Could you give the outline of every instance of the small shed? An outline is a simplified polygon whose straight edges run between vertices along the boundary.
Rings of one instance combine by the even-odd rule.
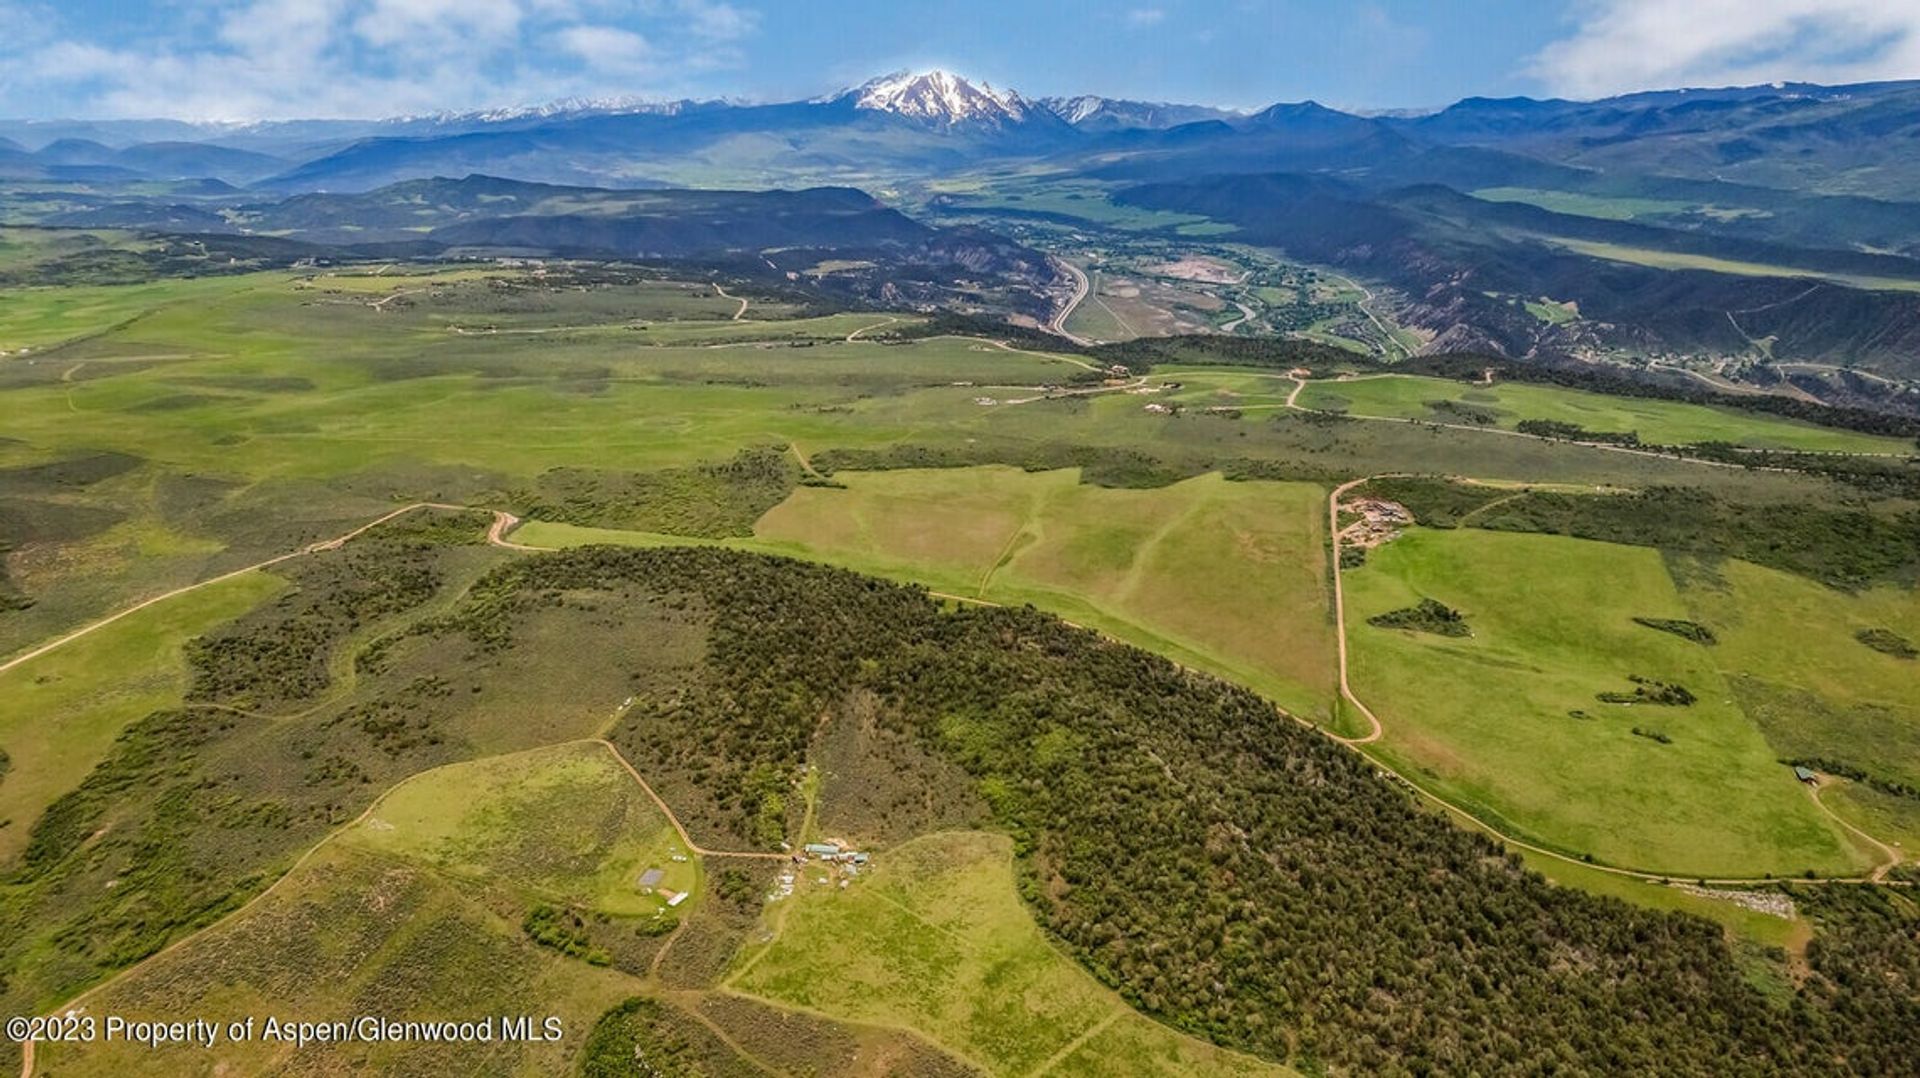
[[[1818,778],[1817,774],[1809,768],[1799,765],[1795,765],[1793,769],[1796,779],[1805,783],[1813,784],[1817,784]]]

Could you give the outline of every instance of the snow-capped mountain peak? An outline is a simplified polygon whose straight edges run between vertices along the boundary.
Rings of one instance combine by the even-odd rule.
[[[903,71],[880,77],[840,94],[835,100],[851,100],[856,108],[890,112],[916,119],[944,124],[1021,122],[1033,115],[1034,107],[1014,91],[997,89],[985,82],[976,83],[941,69],[918,73]]]
[[[1043,100],[1042,104],[1046,105],[1070,123],[1077,124],[1101,112],[1109,107],[1110,103],[1106,98],[1088,95],[1074,97]]]
[[[1111,131],[1131,128],[1162,129],[1205,120],[1234,120],[1242,116],[1238,111],[1207,106],[1115,99],[1091,95],[1071,97],[1046,97],[1035,99],[1031,104],[1051,111],[1073,126],[1092,131]]]

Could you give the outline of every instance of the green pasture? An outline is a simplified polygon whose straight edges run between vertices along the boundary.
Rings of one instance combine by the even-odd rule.
[[[1415,376],[1387,375],[1309,383],[1297,401],[1303,407],[1360,416],[1383,416],[1453,423],[1465,422],[1458,413],[1433,408],[1434,401],[1484,411],[1493,419],[1491,426],[1511,430],[1522,420],[1537,419],[1568,423],[1595,432],[1636,432],[1642,441],[1657,444],[1691,444],[1719,442],[1762,448],[1839,452],[1897,454],[1912,450],[1905,441],[1717,407],[1651,399],[1617,397],[1551,386],[1505,383],[1488,386]]]
[[[1574,192],[1506,186],[1477,189],[1471,192],[1474,197],[1489,201],[1527,203],[1553,212],[1612,220],[1629,220],[1640,217],[1670,215],[1684,212],[1690,208],[1690,203],[1672,200],[1619,196],[1605,196]]]
[[[725,457],[743,445],[782,441],[858,446],[900,437],[907,432],[876,430],[848,407],[860,398],[958,382],[1031,386],[1064,379],[1077,365],[952,337],[897,346],[838,339],[881,318],[837,315],[826,325],[836,340],[810,347],[784,347],[790,327],[746,321],[699,324],[731,339],[765,334],[772,345],[646,346],[632,330],[619,338],[452,333],[409,308],[384,313],[363,305],[304,307],[281,288],[264,286],[213,302],[159,309],[125,332],[61,353],[56,371],[11,389],[9,435],[50,454],[110,447],[186,470],[259,479],[324,478],[394,466],[401,461],[470,466],[525,476],[561,464],[643,468]]]
[[[878,854],[870,868],[844,888],[816,883],[814,870],[802,870],[794,893],[769,911],[770,942],[743,951],[726,983],[731,990],[847,1020],[910,1028],[990,1074],[1285,1074],[1285,1069],[1211,1046],[1144,1019],[1048,942],[1015,892],[1011,844],[1004,836],[961,831],[927,836]]]
[[[1920,279],[1828,272],[1793,266],[1763,263],[1554,236],[1542,237],[1548,242],[1591,257],[1664,269],[1705,271],[1739,276],[1825,280],[1856,288],[1872,290],[1920,291]]]
[[[175,306],[215,302],[288,277],[285,273],[187,279],[171,279],[131,285],[42,286],[0,289],[0,353],[39,352],[48,346],[130,326],[155,311]]]
[[[1386,726],[1381,752],[1451,800],[1519,834],[1566,852],[1651,871],[1736,877],[1860,871],[1872,861],[1819,812],[1745,712],[1710,648],[1635,624],[1633,617],[1686,618],[1690,612],[1656,551],[1550,536],[1414,529],[1371,553],[1364,567],[1344,573],[1353,686]],[[1453,638],[1375,627],[1367,618],[1412,605],[1426,597],[1464,613],[1472,636]],[[1597,693],[1632,691],[1634,676],[1684,687],[1698,699],[1685,707],[1600,702]],[[1668,737],[1669,743],[1633,733],[1634,728]]]
[[[1855,593],[1842,592],[1794,575],[1735,560],[1710,564],[1678,562],[1675,573],[1689,617],[1711,628],[1720,642],[1709,651],[1779,755],[1846,761],[1894,781],[1920,788],[1920,661],[1892,656],[1865,646],[1857,636],[1864,630],[1885,629],[1920,643],[1920,597],[1913,589],[1885,586]]]
[[[1255,688],[1304,718],[1331,721],[1334,649],[1325,574],[1324,491],[1314,484],[1224,481],[1217,473],[1150,490],[1107,489],[1081,483],[1077,468],[1035,473],[1002,466],[839,474],[843,488],[803,487],[760,519],[751,540],[728,540],[725,545],[821,560],[966,598],[1013,605],[1028,603]],[[573,546],[602,542],[649,546],[686,542],[674,537],[531,522],[514,532],[514,541],[536,546]]]
[[[1104,227],[1129,231],[1149,231],[1177,228],[1187,235],[1215,235],[1235,231],[1234,227],[1222,225],[1203,216],[1124,205],[1111,199],[1113,187],[1093,181],[1061,181],[1050,177],[1037,180],[995,178],[958,194],[961,204],[946,207],[946,212],[958,214],[1004,211],[1025,214],[1035,213],[1065,216]]]
[[[573,743],[443,767],[414,777],[384,797],[343,841],[419,861],[446,875],[519,890],[549,902],[626,917],[652,917],[667,910],[665,892],[691,894],[676,910],[691,913],[700,889],[700,866],[668,821],[605,747],[594,743]],[[636,884],[643,871],[659,868],[664,876],[647,891]]]
[[[0,861],[12,856],[25,846],[31,825],[45,807],[84,778],[128,724],[156,710],[179,705],[186,686],[186,668],[182,650],[187,642],[265,602],[285,586],[283,580],[260,571],[235,577],[143,609],[79,639],[0,673],[0,747],[12,761],[0,784]]]

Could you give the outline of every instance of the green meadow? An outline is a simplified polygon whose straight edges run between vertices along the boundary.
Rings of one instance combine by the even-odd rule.
[[[1793,481],[1479,433],[1357,423],[1338,429],[1277,407],[1289,384],[1248,374],[1179,372],[1195,394],[1211,383],[1223,405],[1255,394],[1243,419],[1149,413],[1141,396],[1116,392],[1048,399],[1040,388],[1084,373],[1085,360],[948,337],[889,343],[846,336],[898,316],[855,314],[781,319],[791,308],[750,299],[746,319],[709,285],[644,280],[615,286],[563,284],[515,271],[466,267],[431,273],[259,274],[108,289],[134,317],[68,334],[60,347],[0,361],[8,424],[0,441],[0,519],[33,525],[10,540],[9,575],[35,606],[0,616],[0,653],[16,651],[140,598],[340,534],[405,500],[435,500],[514,508],[550,468],[635,472],[725,461],[747,446],[790,445],[803,455],[932,448],[964,462],[1023,462],[1044,446],[1159,459],[1177,479],[1232,460],[1282,461],[1309,474],[1395,470],[1411,458],[1437,470],[1529,481],[1694,482],[1722,487],[1790,487]],[[103,479],[35,479],[34,468],[105,453],[122,463]],[[21,302],[45,315],[57,292],[23,290]]]
[[[129,328],[156,311],[178,306],[218,302],[251,289],[286,280],[286,274],[260,274],[243,276],[157,281],[145,284],[11,288],[0,290],[0,353],[38,352],[47,346],[116,329]]]
[[[0,859],[10,858],[26,844],[30,826],[49,803],[81,782],[126,725],[156,710],[179,705],[185,688],[186,665],[181,652],[187,642],[269,600],[286,585],[267,573],[250,573],[217,583],[183,598],[150,606],[57,649],[0,672],[0,748],[12,761],[0,785]]]
[[[1016,605],[1027,603],[1256,688],[1303,718],[1331,722],[1334,644],[1325,572],[1324,491],[1315,484],[1228,481],[1213,473],[1148,491],[1085,485],[1077,468],[1031,473],[1003,466],[965,468],[839,474],[842,488],[802,487],[756,522],[752,540],[729,540],[727,545],[826,561],[968,599]],[[533,546],[576,546],[600,541],[644,546],[682,541],[671,538],[532,521],[514,532],[514,541]]]
[[[675,910],[691,913],[700,889],[700,866],[660,812],[608,750],[599,744],[573,743],[442,768],[419,775],[387,795],[343,841],[420,862],[447,876],[491,886],[508,886],[548,902],[625,917],[667,917],[667,895],[690,894]],[[661,878],[643,890],[636,882],[649,869],[660,869]]]
[[[1485,425],[1511,431],[1522,420],[1537,419],[1572,424],[1594,432],[1635,432],[1644,443],[1677,445],[1719,442],[1761,448],[1860,453],[1898,454],[1912,451],[1910,444],[1900,439],[1875,436],[1729,409],[1653,399],[1616,397],[1559,387],[1508,383],[1486,386],[1416,376],[1384,375],[1333,381],[1311,381],[1297,400],[1302,407],[1361,416],[1382,416],[1451,423],[1473,422],[1462,413],[1484,417]]]
[[[1920,279],[1826,272],[1800,267],[1747,261],[1555,236],[1542,238],[1548,242],[1596,258],[1672,270],[1694,270],[1754,277],[1777,277],[1832,281],[1855,288],[1875,290],[1920,291]]]
[[[803,871],[794,892],[769,912],[769,942],[744,949],[724,985],[731,991],[840,1018],[912,1029],[988,1074],[1281,1075],[1291,1071],[1194,1040],[1143,1018],[1059,951],[1037,928],[1015,892],[1011,841],[1000,835],[959,832],[930,835],[885,851],[845,888],[819,885]]]
[[[1613,220],[1630,220],[1638,217],[1668,215],[1684,212],[1690,207],[1689,203],[1671,200],[1631,197],[1599,196],[1585,193],[1506,186],[1477,189],[1471,192],[1474,197],[1490,201],[1527,203],[1553,212]]]
[[[1690,611],[1656,551],[1558,537],[1415,529],[1371,552],[1365,567],[1345,572],[1353,686],[1387,727],[1381,752],[1451,800],[1521,835],[1575,856],[1672,874],[1744,877],[1861,871],[1872,859],[1818,811],[1737,699],[1711,648],[1636,624],[1632,618],[1686,618]],[[1430,598],[1463,613],[1471,636],[1453,637],[1375,626],[1368,619]],[[1696,698],[1690,706],[1603,702],[1600,693],[1633,694],[1635,679],[1682,686]]]
[[[100,289],[20,290],[0,298],[0,324],[39,344],[1,362],[0,498],[10,582],[35,605],[0,614],[0,653],[15,654],[133,601],[340,534],[411,499],[525,510],[552,468],[627,475],[725,462],[746,447],[783,446],[799,462],[840,453],[831,484],[801,485],[728,545],[836,563],[970,600],[1031,605],[1255,689],[1306,720],[1356,733],[1334,708],[1335,645],[1327,592],[1324,492],[1333,479],[1408,467],[1510,481],[1639,487],[1682,482],[1736,497],[1832,499],[1831,489],[1793,477],[1717,469],[1467,430],[1335,421],[1286,409],[1291,380],[1250,370],[1167,368],[1177,392],[1046,397],[1041,388],[1084,374],[1084,360],[947,337],[892,343],[847,336],[912,317],[853,312],[806,317],[794,305],[720,296],[709,284],[660,281],[560,286],[521,272],[468,267],[428,273],[262,274]],[[1712,670],[1697,677],[1669,637],[1592,659],[1522,617],[1492,663],[1474,665],[1482,639],[1444,644],[1467,655],[1429,655],[1433,642],[1385,637],[1353,616],[1356,686],[1389,725],[1383,752],[1477,812],[1573,854],[1685,872],[1844,871],[1867,859],[1781,775],[1779,755],[1821,755],[1911,783],[1915,723],[1900,661],[1859,645],[1855,631],[1883,626],[1919,640],[1906,592],[1845,598],[1790,577],[1754,582],[1736,565],[1718,592],[1695,580],[1630,612],[1729,624]],[[0,677],[0,745],[12,762],[0,786],[0,853],[18,848],[42,807],[80,780],[128,721],[180,698],[180,643],[272,598],[282,582],[257,574],[167,603]],[[1733,411],[1540,387],[1392,378],[1310,384],[1305,406],[1457,422],[1436,400],[1489,414],[1500,429],[1536,417],[1667,440],[1893,452],[1905,444]],[[1514,603],[1548,564],[1593,588],[1624,557],[1637,581],[1648,553],[1601,546],[1594,568],[1557,545],[1504,560],[1511,588],[1457,567],[1395,562],[1435,540],[1417,534],[1349,577],[1355,600],[1404,604],[1429,570],[1491,610]],[[503,683],[472,735],[480,751],[506,751],[591,730],[615,682],[582,661],[556,693],[532,671]],[[1683,716],[1655,714],[1670,744],[1630,735],[1641,715],[1588,730],[1565,713],[1667,668],[1703,698]],[[703,540],[531,521],[514,538],[535,547]],[[1835,624],[1805,656],[1768,654],[1770,624],[1812,612]],[[1831,806],[1862,822],[1875,810],[1837,790]],[[1058,447],[1082,449],[1099,463],[1065,468]],[[1740,821],[1713,810],[1731,797],[1756,811]],[[1460,533],[1467,548],[1529,540]],[[1579,624],[1591,595],[1575,588],[1565,599]],[[351,649],[341,650],[338,683],[351,685]],[[1155,400],[1185,405],[1179,416],[1146,411]],[[1227,481],[1234,469],[1289,478]]]

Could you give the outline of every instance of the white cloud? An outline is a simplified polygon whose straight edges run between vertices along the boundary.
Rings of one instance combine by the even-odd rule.
[[[153,35],[109,45],[69,28],[28,51],[0,38],[0,114],[39,110],[46,99],[83,102],[77,112],[96,117],[153,117],[231,120],[294,117],[368,117],[537,102],[572,96],[669,95],[687,92],[690,75],[743,62],[736,42],[755,32],[755,16],[720,0],[228,0],[200,9],[201,25],[171,36]],[[0,0],[0,16],[12,6]]]
[[[1141,28],[1156,25],[1164,20],[1166,13],[1164,9],[1149,7],[1131,9],[1125,17],[1127,23],[1130,27]]]
[[[714,41],[734,41],[751,34],[757,25],[757,14],[718,0],[679,0],[675,6],[680,16],[686,20],[693,32],[704,38]]]
[[[1526,72],[1554,92],[1575,97],[1596,97],[1632,90],[1662,87],[1742,85],[1791,80],[1837,83],[1920,77],[1920,5],[1908,0],[1592,0],[1578,12],[1572,34],[1545,47],[1530,60]]]
[[[649,69],[655,57],[654,50],[646,38],[635,32],[615,27],[591,25],[574,25],[558,31],[555,36],[556,43],[591,66],[616,71],[637,72]]]
[[[517,39],[524,13],[521,0],[374,0],[354,18],[353,30],[364,42],[377,48],[402,47],[429,47],[452,40],[492,42]],[[313,3],[334,3],[338,0],[307,0]]]

